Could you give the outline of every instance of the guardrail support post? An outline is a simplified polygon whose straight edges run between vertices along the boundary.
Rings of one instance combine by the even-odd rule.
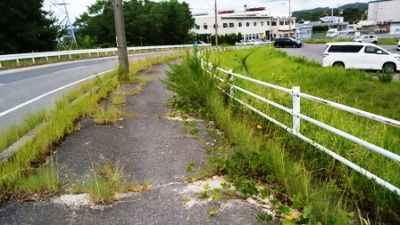
[[[33,56],[32,61],[32,63],[35,64],[35,60]]]
[[[19,59],[16,59],[17,64],[20,65]]]
[[[46,62],[49,62],[48,57],[47,55],[46,58]]]
[[[300,95],[299,97],[300,91],[300,87],[296,86],[292,88],[293,100],[293,108],[292,112],[293,120],[293,132],[298,133],[300,132],[300,117],[296,115],[299,115],[301,111],[300,106]]]
[[[228,79],[229,89],[229,94],[232,98],[234,94],[232,84],[233,86],[233,78],[234,78],[232,74],[232,70],[229,70],[228,77],[229,81]]]

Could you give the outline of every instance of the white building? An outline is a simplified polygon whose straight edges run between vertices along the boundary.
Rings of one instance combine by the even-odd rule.
[[[275,17],[269,16],[263,7],[259,7],[260,11],[250,11],[237,13],[233,10],[221,11],[217,14],[217,18],[218,30],[217,28],[218,35],[222,35],[234,33],[242,33],[243,40],[260,39],[266,39],[289,36],[289,28],[291,29],[290,36],[295,36],[295,18],[291,17],[291,24],[289,27],[289,21],[288,17]],[[215,14],[205,15],[194,15],[195,23],[195,28],[192,32],[199,34],[206,34],[215,35]]]
[[[387,24],[393,21],[400,21],[400,0],[383,0],[381,1],[377,1],[369,2],[368,5],[368,20],[373,21],[375,21],[378,25],[381,24]]]

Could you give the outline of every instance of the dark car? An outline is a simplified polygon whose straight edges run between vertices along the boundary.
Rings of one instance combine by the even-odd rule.
[[[276,48],[290,46],[294,48],[298,48],[302,47],[303,43],[299,40],[292,38],[276,38],[274,44],[274,45]]]

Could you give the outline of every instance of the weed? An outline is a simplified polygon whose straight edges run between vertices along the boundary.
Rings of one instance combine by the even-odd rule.
[[[213,208],[208,211],[208,215],[211,216],[211,217],[216,215],[218,211],[218,209],[214,208]]]
[[[150,190],[150,184],[146,183],[142,185],[136,185],[127,181],[123,175],[123,166],[113,165],[110,160],[102,165],[97,169],[92,169],[92,173],[89,180],[85,182],[85,190],[89,195],[92,202],[96,204],[110,204],[116,201],[116,192],[123,193],[132,191],[135,192],[141,192]]]
[[[193,162],[189,163],[188,168],[187,166],[186,172],[188,173],[192,172],[195,166],[195,164],[196,163]]]

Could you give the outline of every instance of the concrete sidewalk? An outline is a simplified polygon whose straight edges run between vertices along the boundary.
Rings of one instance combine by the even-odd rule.
[[[168,99],[172,96],[171,92],[165,90],[159,79],[165,79],[165,71],[169,68],[164,64],[153,66],[152,71],[145,74],[150,80],[139,95],[128,96],[125,111],[135,116],[118,121],[116,125],[100,126],[89,120],[82,121],[80,130],[68,136],[56,151],[55,156],[62,180],[65,187],[60,195],[42,201],[21,203],[13,201],[9,202],[0,212],[0,224],[153,224],[259,224],[255,216],[262,211],[262,207],[244,200],[235,199],[215,201],[198,199],[205,182],[215,186],[222,182],[219,178],[188,184],[184,181],[191,175],[186,172],[189,163],[195,163],[197,169],[207,163],[207,156],[200,142],[201,134],[206,139],[207,121],[197,121],[196,125],[201,133],[195,137],[187,137],[182,130],[182,123],[177,123],[166,115],[172,110],[167,105]],[[83,182],[91,172],[93,164],[97,164],[107,159],[123,166],[125,175],[129,181],[140,183],[149,182],[152,187],[149,192],[124,194],[116,204],[105,206],[92,205],[85,194],[71,195],[66,191],[71,183],[78,181]],[[218,210],[214,216],[209,216],[209,211],[214,208]],[[269,224],[278,224],[276,220]]]

